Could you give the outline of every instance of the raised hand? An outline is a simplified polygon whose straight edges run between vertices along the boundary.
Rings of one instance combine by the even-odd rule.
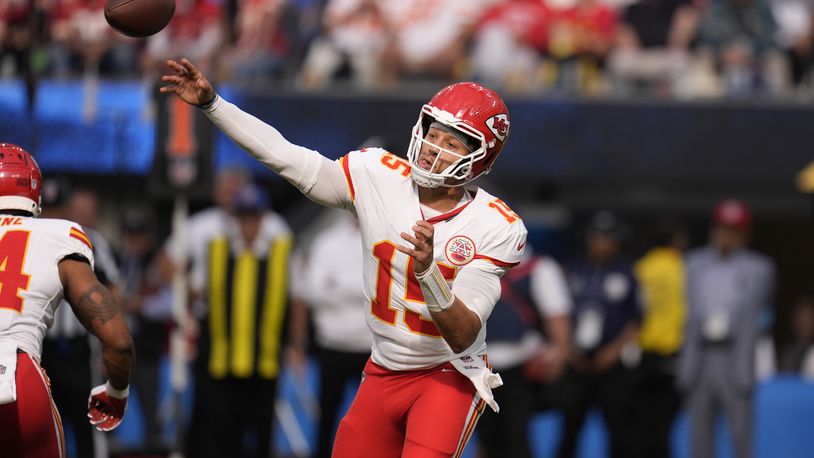
[[[404,232],[400,234],[403,239],[411,243],[414,248],[397,245],[397,249],[403,253],[413,257],[415,261],[414,270],[416,274],[425,272],[431,267],[434,260],[434,226],[423,220],[419,220],[412,228],[414,235],[411,235]]]
[[[176,74],[162,76],[162,81],[170,84],[160,88],[160,92],[165,93],[173,93],[177,95],[186,102],[193,105],[201,105],[209,102],[213,100],[215,96],[215,91],[212,85],[196,67],[186,58],[181,58],[180,63],[170,59],[166,62],[168,66]]]

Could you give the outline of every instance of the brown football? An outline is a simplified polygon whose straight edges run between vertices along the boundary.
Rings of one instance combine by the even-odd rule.
[[[160,31],[170,22],[175,10],[175,0],[106,0],[104,9],[105,17],[110,26],[122,34],[133,37],[147,37]]]

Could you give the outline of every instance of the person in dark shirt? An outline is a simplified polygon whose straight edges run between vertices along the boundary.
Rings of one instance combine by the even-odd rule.
[[[622,15],[622,20],[617,30],[615,46],[609,58],[609,69],[617,90],[650,90],[657,93],[662,92],[667,95],[678,90],[676,85],[689,69],[691,57],[690,48],[698,28],[699,16],[698,10],[690,0],[640,0],[626,7]]]
[[[562,398],[564,418],[564,430],[557,457],[564,458],[575,456],[578,436],[588,409],[596,405],[602,412],[609,434],[610,457],[631,457],[631,418],[630,401],[632,377],[629,369],[622,364],[623,353],[636,338],[641,317],[641,309],[638,298],[638,288],[631,263],[620,257],[621,227],[616,216],[606,211],[601,211],[591,218],[586,237],[586,256],[568,264],[566,273],[574,303],[572,314],[573,336],[571,363],[562,385]]]

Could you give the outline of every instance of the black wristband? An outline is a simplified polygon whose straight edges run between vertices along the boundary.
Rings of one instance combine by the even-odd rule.
[[[199,108],[203,109],[207,109],[209,108],[217,101],[218,97],[217,92],[214,97],[209,101],[198,105]]]

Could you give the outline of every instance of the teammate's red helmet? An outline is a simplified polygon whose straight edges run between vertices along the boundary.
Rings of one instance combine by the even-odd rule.
[[[5,143],[0,143],[0,210],[22,210],[30,212],[35,216],[39,215],[41,209],[40,205],[41,199],[42,175],[36,162],[28,152],[16,145]]]
[[[477,83],[464,82],[450,85],[438,92],[422,109],[418,121],[414,127],[411,143],[408,152],[408,159],[412,167],[412,177],[419,184],[426,187],[449,186],[461,186],[484,174],[488,173],[504,146],[509,134],[510,124],[508,110],[502,98],[495,92]],[[476,146],[469,155],[462,156],[445,170],[437,173],[427,171],[419,167],[417,163],[422,144],[432,122],[438,122],[470,138]]]

